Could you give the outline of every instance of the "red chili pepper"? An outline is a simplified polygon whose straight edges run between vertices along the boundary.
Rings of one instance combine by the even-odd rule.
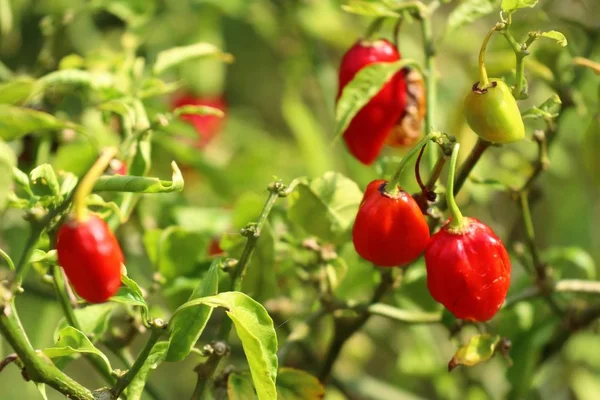
[[[415,259],[424,251],[430,236],[428,225],[419,207],[413,198],[401,189],[395,196],[385,192],[386,180],[374,180],[367,187],[354,224],[352,233],[354,246],[358,254],[365,259],[379,266],[389,267],[406,265]]]
[[[350,152],[362,163],[369,165],[376,159],[385,143],[386,139],[397,122],[402,118],[406,105],[406,84],[403,70],[399,71],[354,117],[343,135],[345,141]],[[337,99],[341,96],[343,89],[361,69],[373,63],[392,62],[400,60],[400,54],[394,45],[388,41],[383,39],[374,41],[361,40],[348,50],[342,60],[339,73],[339,89]]]
[[[425,251],[425,259],[427,271],[427,283],[429,291],[434,299],[443,304],[456,318],[475,321],[486,321],[491,319],[503,304],[510,284],[510,260],[506,250],[501,241],[488,226],[473,218],[465,218],[465,224],[458,230],[453,230],[447,221],[439,232],[433,235]]]
[[[119,243],[105,221],[93,215],[89,215],[84,221],[78,221],[73,218],[61,226],[58,232],[56,247],[58,255],[58,260],[78,295],[90,302],[95,303],[104,302],[117,293],[121,283],[121,265],[124,259]]]
[[[193,125],[199,136],[199,141],[195,144],[199,147],[204,147],[221,131],[223,124],[223,118],[212,115],[203,115],[183,114],[181,118]],[[216,108],[226,113],[227,106],[225,100],[221,96],[209,97],[199,97],[186,93],[175,98],[172,104],[173,108],[189,105],[200,106],[208,106]]]

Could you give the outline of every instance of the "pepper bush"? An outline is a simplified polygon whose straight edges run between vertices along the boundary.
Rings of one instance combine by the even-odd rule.
[[[350,0],[346,1],[136,0],[62,1],[0,0],[0,350],[0,398],[145,399],[459,399],[598,398],[600,391],[598,256],[599,93],[599,10],[594,0],[564,3],[550,0]],[[464,246],[494,241],[467,265],[448,245],[475,221],[485,236]],[[337,80],[344,53],[352,48],[367,52],[374,42],[391,47],[388,59],[349,66]],[[401,198],[411,204],[386,215],[391,202]],[[425,250],[440,230],[444,240]],[[396,222],[391,235],[379,234]],[[356,253],[386,265],[378,266]]]

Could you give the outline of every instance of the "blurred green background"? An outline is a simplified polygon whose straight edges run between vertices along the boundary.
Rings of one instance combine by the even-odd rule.
[[[153,61],[160,50],[202,41],[215,44],[235,57],[235,62],[193,61],[171,70],[164,78],[181,82],[182,90],[202,96],[222,96],[228,105],[223,129],[209,145],[199,150],[183,144],[167,132],[154,135],[153,176],[168,177],[173,158],[182,167],[186,185],[184,193],[143,197],[133,218],[117,231],[127,255],[128,272],[145,287],[151,287],[153,271],[144,244],[152,243],[147,232],[176,224],[211,238],[235,231],[256,216],[266,195],[265,187],[275,176],[287,182],[298,176],[317,177],[330,170],[340,171],[363,187],[374,177],[389,172],[385,161],[368,168],[353,160],[341,141],[333,142],[337,70],[341,56],[362,34],[371,20],[342,12],[339,0],[41,0],[0,0],[0,61],[15,73],[37,77],[56,69],[64,57],[75,53],[85,59],[89,69],[110,68],[130,40],[140,43],[137,55]],[[571,336],[561,351],[545,356],[544,345],[548,342],[555,324],[541,300],[533,300],[504,312],[492,323],[497,332],[512,339],[512,368],[500,356],[473,369],[460,368],[448,374],[446,365],[458,346],[477,330],[469,328],[452,340],[443,326],[404,326],[377,317],[351,339],[335,369],[339,384],[357,399],[600,399],[600,339],[595,328]],[[571,63],[576,55],[600,61],[600,8],[597,0],[541,0],[537,8],[520,11],[514,18],[514,29],[519,39],[532,29],[563,31],[570,44],[565,50],[544,39],[535,44],[525,66],[531,97],[520,104],[522,110],[541,103],[556,91],[563,101],[556,140],[550,151],[550,168],[533,188],[533,216],[539,244],[558,277],[596,279],[600,258],[599,141],[584,136],[598,112],[599,77]],[[438,99],[433,127],[459,137],[463,157],[477,138],[464,123],[461,101],[477,75],[476,57],[484,34],[497,19],[497,13],[453,31],[447,31],[448,15],[462,2],[452,1],[438,9],[433,25],[437,48]],[[517,206],[510,196],[496,187],[468,182],[459,199],[466,213],[488,222],[511,249],[522,237]],[[475,177],[492,178],[512,187],[523,183],[536,156],[536,143],[531,140],[490,150],[475,170]],[[18,303],[27,333],[36,349],[52,345],[52,333],[62,315],[51,290],[34,283]],[[57,135],[58,150],[30,155],[19,164],[27,171],[38,161],[50,161],[54,167],[80,174],[97,157],[86,141],[69,141]],[[179,364],[164,364],[149,378],[163,399],[188,398],[195,383],[193,356]],[[52,105],[58,114],[74,115],[104,143],[119,141],[109,124],[93,111],[86,112],[78,92],[57,94]],[[396,304],[409,309],[438,310],[426,291],[423,265],[414,265],[406,274],[402,291],[394,295]],[[0,221],[0,246],[16,257],[24,246],[27,226],[19,210],[5,210]],[[0,374],[0,399],[31,399],[39,396],[33,384],[23,381],[17,368],[10,366]],[[487,61],[490,75],[511,78],[515,55],[499,36],[489,46]],[[348,246],[340,251],[349,266],[344,296],[355,299],[370,290],[370,283],[356,278],[366,267]],[[422,45],[418,23],[404,23],[399,41],[403,56],[422,60]],[[67,373],[92,388],[103,384],[84,360],[78,360],[68,366]],[[184,300],[194,281],[173,286],[165,299],[157,300],[157,313]],[[531,283],[520,263],[513,257],[512,295]],[[171,108],[172,94],[153,99],[147,107],[157,113]],[[293,263],[275,253],[275,264],[283,271]],[[327,399],[345,398],[338,387],[328,387]],[[528,134],[545,127],[541,121],[527,122]],[[385,24],[381,35],[391,38],[393,22]],[[167,129],[182,132],[191,128],[181,122]],[[384,156],[402,156],[402,150],[386,149]],[[0,341],[0,355],[11,353],[10,346]],[[27,142],[10,144],[18,152],[26,150]],[[202,260],[207,243],[203,242],[195,255]],[[283,332],[286,321],[275,318],[276,327]],[[404,185],[414,191],[415,185],[407,174]],[[31,138],[29,146],[39,149],[39,138]],[[320,328],[326,338],[331,328],[325,323]],[[0,69],[0,79],[7,80],[7,72]],[[134,342],[137,351],[144,339]],[[293,299],[303,297],[285,292]]]

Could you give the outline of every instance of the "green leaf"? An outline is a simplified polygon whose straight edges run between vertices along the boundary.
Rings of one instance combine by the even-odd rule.
[[[84,308],[78,308],[74,310],[76,318],[80,325],[82,332],[89,337],[92,342],[100,341],[109,328],[109,321],[112,314],[118,306],[113,303],[105,303],[101,304],[88,305]],[[68,326],[67,321],[63,318],[59,323],[54,337],[57,338],[61,330]]]
[[[538,0],[502,0],[501,7],[503,11],[510,13],[522,8],[532,8],[537,4]]]
[[[42,275],[46,274],[49,268],[57,264],[57,254],[56,250],[51,250],[47,252],[37,249],[35,249],[32,254],[30,258],[30,263],[32,263],[35,270]]]
[[[116,295],[110,298],[110,301],[128,305],[137,306],[141,306],[147,313],[148,307],[141,289],[137,283],[126,275],[121,275],[121,279],[123,284]]]
[[[251,374],[245,373],[233,372],[228,376],[227,387],[227,393],[229,400],[254,400],[256,396],[252,382]]]
[[[344,133],[354,117],[374,96],[378,94],[385,84],[398,72],[402,69],[410,65],[414,65],[415,61],[408,59],[404,59],[396,62],[374,63],[369,65],[360,70],[348,84],[344,88],[336,106],[336,120],[335,137],[337,138]]]
[[[212,236],[218,235],[230,228],[231,222],[231,211],[221,208],[210,208],[190,207],[186,206],[184,207],[178,207],[173,210],[173,217],[177,225],[182,227],[190,231],[196,231],[205,233]]]
[[[8,144],[0,140],[0,210],[4,209],[9,193],[13,178],[13,170],[17,163],[17,160],[13,150]],[[0,126],[2,125],[2,121],[0,119]]]
[[[276,355],[277,349],[277,337],[272,319],[262,305],[243,293],[239,292],[225,292],[214,296],[193,300],[180,307],[177,312],[181,312],[187,308],[202,304],[206,304],[215,307],[223,307],[227,309],[227,314],[233,323],[247,358],[255,389],[260,400],[271,400],[276,398],[276,389],[275,384],[277,373],[278,360]]]
[[[51,87],[58,86],[83,87],[88,87],[95,90],[110,89],[115,88],[115,81],[113,75],[106,72],[95,73],[78,69],[65,69],[52,72],[39,79],[35,85],[35,92],[38,93],[43,92]]]
[[[50,131],[55,131],[64,128],[66,124],[50,114],[30,109],[8,105],[0,104],[0,139],[7,141],[15,140],[25,135],[33,132]]]
[[[148,375],[151,369],[156,369],[160,363],[164,360],[169,343],[165,341],[160,341],[152,349],[149,356],[147,358],[139,371],[128,386],[127,389],[127,400],[141,400],[143,391],[146,383]]]
[[[168,69],[178,65],[184,62],[204,57],[213,57],[221,60],[225,62],[233,62],[233,57],[231,54],[225,53],[212,44],[208,43],[197,43],[192,45],[170,48],[159,53],[153,68],[153,72],[155,75],[159,75]]]
[[[559,45],[563,47],[566,47],[568,43],[566,37],[560,32],[553,30],[549,31],[540,33],[542,37],[544,37],[555,40],[558,44]]]
[[[54,170],[50,164],[42,164],[31,171],[29,175],[33,192],[39,196],[54,196],[60,199],[60,186]]]
[[[289,207],[288,214],[290,219],[310,234],[314,235],[324,240],[339,243],[345,241],[348,237],[363,194],[355,182],[336,172],[328,172],[322,177],[312,180],[310,184],[300,183],[288,198]]]
[[[203,116],[216,116],[221,118],[225,115],[223,111],[217,108],[208,106],[194,105],[185,105],[177,108],[173,112],[173,116],[176,117],[183,115],[190,115],[188,114]]]
[[[5,83],[0,84],[0,104],[20,104],[24,102],[29,97],[33,90],[34,80],[30,78],[26,77],[18,78]]]
[[[322,384],[317,378],[306,372],[301,370],[290,368],[281,368],[278,373],[277,378],[277,400],[321,400],[325,395],[325,390]]]
[[[14,182],[20,187],[28,194],[32,197],[33,194],[30,187],[30,183],[28,175],[16,167],[12,167],[12,174]]]
[[[159,236],[153,235],[148,237],[147,241],[145,240],[146,248],[156,247],[148,252],[154,260],[158,270],[164,278],[168,280],[173,279],[179,276],[188,276],[193,274],[197,263],[200,258],[206,254],[209,238],[201,232],[190,231],[184,228],[176,226],[171,226],[161,232]]]
[[[546,251],[543,258],[558,275],[557,278],[564,279],[577,279],[596,280],[596,266],[593,258],[588,252],[581,248],[572,246],[574,247],[553,247]]]
[[[71,326],[67,326],[59,331],[58,338],[53,347],[44,349],[43,352],[46,356],[52,359],[55,365],[61,369],[76,356],[80,354],[88,354],[101,360],[103,365],[108,373],[111,373],[112,369],[108,358],[99,350],[95,347],[85,334]]]
[[[183,310],[175,316],[169,323],[169,329],[170,333],[165,360],[173,362],[185,359],[200,337],[213,311],[213,307],[206,305],[199,305],[199,306]],[[188,300],[215,295],[218,290],[218,283],[219,261],[215,260],[204,278],[196,288]]]
[[[467,0],[460,3],[449,15],[446,29],[448,34],[483,17],[496,11],[499,4],[499,0]]]
[[[377,1],[353,0],[349,0],[346,5],[342,5],[342,9],[347,12],[360,15],[371,17],[393,17],[397,18],[400,17],[400,14],[396,12],[385,4],[381,2]]]
[[[107,176],[103,176],[98,179],[94,187],[94,192],[109,191],[121,192],[144,193],[165,193],[183,190],[184,184],[183,177],[174,160],[171,164],[173,174],[172,181],[161,180],[157,178],[138,176],[125,176],[119,175]]]
[[[473,366],[488,360],[494,355],[496,347],[500,341],[500,337],[487,334],[473,336],[466,345],[462,346],[455,354],[449,363],[448,368],[450,371],[460,365]]]

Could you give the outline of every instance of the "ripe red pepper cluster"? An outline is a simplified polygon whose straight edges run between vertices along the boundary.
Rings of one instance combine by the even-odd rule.
[[[485,321],[491,319],[502,306],[510,284],[510,259],[501,241],[489,227],[476,219],[462,217],[454,201],[453,182],[448,183],[448,197],[453,217],[446,221],[438,232],[431,236],[425,215],[413,197],[395,184],[389,186],[386,180],[374,180],[367,186],[354,223],[352,235],[355,249],[361,257],[381,267],[407,266],[424,253],[427,272],[427,286],[433,298],[442,304],[459,319]],[[344,140],[350,152],[364,164],[371,164],[378,156],[384,145],[410,145],[419,137],[421,125],[425,112],[425,93],[421,78],[400,70],[382,88],[355,116],[344,133]],[[465,101],[467,120],[473,130],[485,140],[501,143],[516,141],[524,136],[524,130],[516,102],[503,82],[494,79],[482,88],[476,85]],[[374,63],[394,62],[401,59],[397,48],[386,40],[360,40],[343,57],[340,68],[338,101],[344,88],[362,68]],[[455,144],[450,176],[453,180],[458,148]],[[508,107],[498,107],[499,103],[508,104]]]

